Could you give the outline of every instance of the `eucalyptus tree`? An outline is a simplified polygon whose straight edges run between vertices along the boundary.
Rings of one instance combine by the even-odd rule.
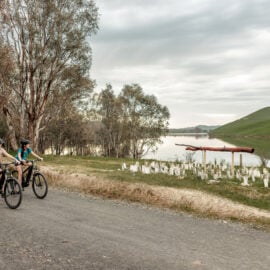
[[[36,0],[1,0],[4,7],[0,12],[0,34],[4,42],[8,46],[14,51],[16,76],[17,83],[13,84],[12,92],[16,97],[18,101],[17,110],[19,116],[20,134],[26,134],[32,141],[36,148],[39,135],[41,130],[46,127],[46,120],[44,126],[41,125],[45,112],[46,107],[50,101],[54,101],[56,96],[60,93],[76,98],[77,93],[91,91],[93,87],[93,83],[89,78],[89,71],[91,64],[91,49],[88,38],[98,30],[98,10],[93,0],[48,0],[44,1]]]
[[[2,129],[2,135],[5,134],[5,136],[8,140],[14,150],[17,146],[15,131],[18,127],[18,118],[17,109],[18,103],[15,102],[17,101],[12,90],[12,89],[16,80],[15,67],[14,60],[11,48],[7,46],[3,45],[0,38],[0,60],[1,58],[0,65],[0,109],[2,112],[1,117],[2,125],[1,123]]]
[[[45,116],[42,122],[42,126],[46,124],[46,129],[43,129],[40,134],[39,145],[40,151],[44,152],[48,149],[52,150],[51,152],[58,155],[62,154],[64,150],[68,150],[69,153],[80,154],[89,154],[90,149],[93,145],[95,136],[95,122],[91,121],[88,117],[85,105],[89,99],[89,95],[86,96],[82,90],[81,92],[76,94],[72,99],[70,95],[62,94],[56,95],[54,101],[49,102],[45,112]]]
[[[167,134],[168,122],[170,116],[168,108],[158,103],[157,98],[153,95],[148,95],[144,93],[142,88],[137,84],[133,84],[131,85],[125,85],[119,95],[119,99],[121,100],[123,115],[123,122],[125,133],[125,144],[130,146],[130,153],[133,158],[140,158],[149,151],[155,149],[157,143],[160,142],[160,136]]]
[[[68,149],[70,153],[82,154],[87,146],[88,137],[87,136],[87,131],[88,127],[83,117],[77,110],[72,103],[66,105],[61,107],[59,114],[51,120],[48,124],[46,130],[41,131],[41,136],[45,135],[44,138],[44,145],[42,145],[41,149],[44,150],[51,148],[53,154],[59,155],[63,153],[63,151]]]
[[[3,118],[3,116],[4,115],[0,114],[0,138],[4,138],[6,135],[7,130],[5,122]]]
[[[123,138],[123,130],[124,128],[122,118],[122,109],[121,104],[119,100],[116,96],[111,85],[109,83],[105,89],[100,92],[97,100],[98,112],[102,118],[101,123],[102,121],[102,126],[98,132],[99,136],[98,142],[103,148],[104,154],[107,156],[114,156],[119,157],[121,154],[122,156],[121,149]]]

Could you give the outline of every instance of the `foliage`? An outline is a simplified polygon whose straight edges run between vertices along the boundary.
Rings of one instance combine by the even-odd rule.
[[[13,55],[12,50],[9,46],[4,44],[2,39],[0,37],[0,60],[1,58],[0,65],[0,109],[2,112],[1,116],[1,120],[2,124],[1,123],[2,132],[8,140],[15,149],[16,147],[15,130],[18,129],[18,122],[16,117],[16,109],[18,105],[15,98],[14,99],[14,94],[11,90],[14,85],[14,81],[16,81],[15,66],[15,61]]]
[[[58,115],[51,120],[48,124],[46,130],[41,134],[44,134],[44,139],[40,148],[44,151],[50,147],[52,153],[59,155],[62,154],[66,147],[69,147],[69,153],[71,154],[75,152],[79,152],[79,148],[81,149],[86,146],[84,142],[85,138],[85,124],[81,116],[71,104],[68,106],[62,106]]]
[[[169,112],[167,107],[162,105],[158,103],[156,97],[152,95],[146,95],[140,86],[136,84],[124,86],[119,96],[122,105],[123,111],[123,120],[126,127],[127,134],[127,138],[130,143],[130,151],[133,158],[138,158],[144,155],[145,153],[154,148],[157,143],[160,142],[160,136],[165,135],[167,132],[168,126]]]
[[[118,157],[124,155],[124,149],[125,147],[123,143],[123,139],[125,134],[122,116],[122,111],[121,104],[119,100],[115,95],[111,85],[107,85],[105,89],[101,91],[98,96],[97,105],[97,112],[101,117],[102,126],[98,132],[97,140],[97,144],[102,145],[103,151],[105,156],[114,156]]]
[[[102,122],[103,126],[99,133],[100,143],[103,147],[105,156],[114,156],[118,157],[123,156],[131,156],[136,159],[141,157],[148,151],[155,149],[156,144],[160,141],[160,136],[166,134],[168,126],[169,112],[166,106],[163,106],[159,104],[155,96],[145,94],[140,86],[136,84],[131,85],[125,85],[119,95],[116,97],[110,84],[99,94],[98,103],[98,111],[102,118]]]
[[[91,91],[93,85],[89,77],[89,71],[91,63],[91,49],[88,40],[89,36],[97,31],[98,12],[94,2],[90,0],[50,0],[46,1],[24,0],[3,0],[4,7],[0,13],[0,35],[4,43],[11,48],[14,54],[15,68],[16,75],[12,81],[4,82],[17,101],[16,108],[16,114],[8,113],[12,120],[19,119],[18,137],[26,136],[31,139],[36,148],[39,136],[42,127],[41,123],[45,115],[46,108],[50,101],[55,100],[55,97],[62,93],[72,98],[76,97],[77,93]],[[6,109],[11,112],[11,108]]]
[[[2,0],[0,14],[0,54],[1,58],[0,69],[0,106],[4,113],[3,120],[5,124],[3,131],[11,143],[13,149],[17,148],[17,140],[23,137],[30,139],[35,150],[44,151],[49,148],[58,155],[62,154],[67,148],[71,154],[89,154],[95,152],[98,148],[102,148],[103,155],[121,157],[130,155],[134,158],[140,158],[148,151],[153,150],[160,137],[167,132],[169,113],[167,107],[160,105],[155,96],[145,94],[140,86],[135,84],[125,86],[117,97],[109,84],[89,102],[95,83],[89,78],[89,72],[91,65],[91,49],[88,37],[97,32],[98,12],[93,0],[50,0],[46,1],[26,0]]]

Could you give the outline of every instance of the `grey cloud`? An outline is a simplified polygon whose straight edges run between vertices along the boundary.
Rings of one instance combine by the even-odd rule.
[[[203,9],[201,13],[197,13],[189,15],[178,15],[177,10],[171,10],[171,16],[162,17],[158,16],[153,20],[149,20],[142,24],[139,21],[127,28],[120,29],[114,28],[114,25],[110,23],[106,24],[107,29],[103,29],[99,36],[97,38],[98,41],[104,41],[121,40],[126,41],[141,40],[150,41],[157,40],[178,39],[178,36],[186,38],[192,37],[196,39],[204,38],[211,39],[223,36],[224,35],[229,35],[251,29],[264,27],[269,28],[270,20],[268,12],[270,8],[270,1],[251,1],[247,0],[243,1],[234,1],[210,1],[207,9]],[[230,12],[231,8],[235,3],[239,4],[237,9],[232,13]],[[143,9],[147,15],[147,6],[145,3],[144,6],[139,6],[138,10]],[[127,2],[129,6],[134,1],[122,1],[124,7]],[[135,1],[142,4],[145,1]],[[181,2],[179,2],[179,9],[181,9]],[[106,20],[106,16],[102,19]]]
[[[135,1],[121,0],[97,0],[97,6],[100,2],[101,22],[100,32],[91,40],[93,49],[93,74],[97,79],[99,87],[109,82],[119,85],[123,83],[137,82],[167,103],[168,107],[173,106],[174,102],[191,104],[196,103],[198,112],[210,111],[233,110],[233,103],[235,115],[240,114],[267,104],[270,82],[269,78],[270,58],[270,17],[268,13],[270,9],[270,1],[262,0],[249,0],[207,1],[203,0],[187,1],[170,0],[166,2],[162,0]],[[250,83],[238,81],[233,77],[247,75]],[[269,35],[268,39],[264,38],[258,39],[259,35],[263,35],[264,31]],[[181,7],[184,2],[190,6]],[[230,54],[230,50],[236,52]],[[140,71],[134,70],[134,66]],[[112,21],[111,16],[115,16]],[[230,81],[235,79],[235,83]]]

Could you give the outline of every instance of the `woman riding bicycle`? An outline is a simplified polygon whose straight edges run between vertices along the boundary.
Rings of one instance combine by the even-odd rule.
[[[43,160],[43,158],[42,158],[35,153],[34,153],[30,147],[30,141],[28,140],[23,139],[22,141],[21,139],[21,146],[18,150],[16,157],[20,162],[20,163],[21,164],[17,165],[18,177],[18,181],[21,186],[22,182],[22,178],[23,170],[22,166],[32,166],[32,162],[27,161],[27,158],[30,153],[35,157],[40,160]]]
[[[3,185],[2,180],[3,180],[2,177],[2,171],[1,167],[2,159],[4,156],[15,161],[15,163],[21,163],[18,160],[6,152],[4,148],[3,148],[5,143],[3,139],[0,138],[0,186],[2,189],[2,183]],[[2,191],[1,188],[0,191]]]

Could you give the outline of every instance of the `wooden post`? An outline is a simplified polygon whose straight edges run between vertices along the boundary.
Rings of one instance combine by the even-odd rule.
[[[203,161],[204,173],[206,173],[206,150],[204,150],[203,153]]]
[[[244,166],[243,165],[243,161],[242,154],[240,154],[240,167]]]
[[[232,177],[234,177],[234,152],[232,152],[232,157],[231,170]]]

